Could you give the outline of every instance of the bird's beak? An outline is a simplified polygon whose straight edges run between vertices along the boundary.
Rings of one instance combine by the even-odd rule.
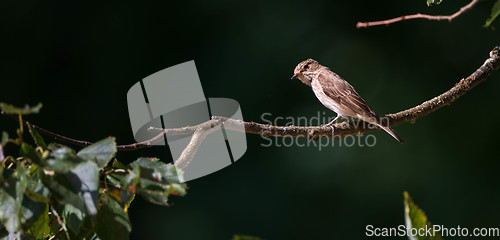
[[[291,78],[292,79],[297,78],[298,74],[294,74]]]

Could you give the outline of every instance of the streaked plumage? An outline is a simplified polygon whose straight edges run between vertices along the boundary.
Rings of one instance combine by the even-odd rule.
[[[328,123],[331,124],[340,117],[353,117],[375,125],[383,129],[397,140],[402,143],[404,142],[390,127],[381,125],[381,119],[371,108],[368,104],[356,91],[350,84],[328,68],[323,66],[313,59],[308,59],[298,64],[294,71],[292,78],[297,78],[307,85],[311,86],[316,96],[324,106],[337,113],[337,117],[332,122]]]

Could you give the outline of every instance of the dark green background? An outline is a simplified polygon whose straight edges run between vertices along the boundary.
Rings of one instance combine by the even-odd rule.
[[[452,23],[418,20],[367,29],[355,29],[356,21],[379,20],[411,13],[451,14],[470,1],[445,1],[437,7],[427,8],[424,0],[401,1],[138,1],[126,3],[122,1],[0,1],[1,50],[0,55],[0,101],[19,104],[44,102],[42,113],[28,118],[32,122],[66,136],[93,141],[112,135],[122,144],[134,142],[127,112],[126,93],[134,83],[155,72],[173,65],[195,59],[206,97],[228,97],[240,102],[245,120],[261,122],[261,114],[268,112],[275,116],[312,117],[324,109],[308,87],[290,77],[296,64],[310,57],[331,68],[353,84],[379,114],[394,112],[414,106],[447,90],[482,64],[491,49],[500,42],[500,33],[482,28],[494,1],[482,2]],[[403,222],[403,191],[408,190],[433,223],[450,227],[499,227],[500,193],[498,187],[498,141],[500,73],[497,73],[455,103],[419,120],[414,124],[406,123],[394,129],[408,142],[402,146],[384,132],[374,133],[378,142],[375,147],[330,147],[319,150],[315,147],[261,147],[266,142],[257,135],[248,135],[248,151],[236,164],[208,176],[190,182],[187,196],[171,198],[172,207],[155,206],[138,197],[130,209],[133,239],[229,239],[234,233],[255,235],[268,239],[364,239],[366,225],[371,224],[380,227],[396,227]],[[140,156],[156,156],[166,161],[172,161],[170,154],[160,148],[117,154],[120,160],[128,162]],[[8,129],[12,135],[17,123],[4,117],[0,119],[1,130]]]

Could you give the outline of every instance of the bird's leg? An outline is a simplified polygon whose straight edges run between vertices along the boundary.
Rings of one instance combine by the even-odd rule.
[[[341,115],[337,115],[332,121],[327,124],[324,125],[330,126],[331,125],[340,118],[343,117]]]

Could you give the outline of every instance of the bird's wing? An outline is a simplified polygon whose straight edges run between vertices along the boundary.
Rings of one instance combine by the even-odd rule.
[[[357,114],[371,118],[379,119],[378,115],[373,111],[367,103],[355,90],[350,84],[335,73],[328,69],[327,73],[319,74],[318,79],[323,89],[324,93],[335,101],[340,105],[351,110]]]

